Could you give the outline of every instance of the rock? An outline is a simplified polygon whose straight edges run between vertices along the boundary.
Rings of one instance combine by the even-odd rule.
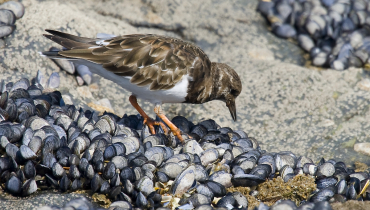
[[[370,91],[370,79],[366,78],[363,79],[359,82],[357,84],[358,88],[365,91]]]
[[[354,146],[354,150],[357,152],[364,154],[368,156],[370,156],[370,143],[366,142],[364,143],[356,143]]]
[[[105,112],[104,111],[112,113],[114,113],[114,111],[111,105],[109,100],[106,98],[104,98],[100,100],[95,102],[96,103],[92,102],[87,105],[92,108],[101,113]]]
[[[82,87],[77,87],[76,89],[80,96],[84,98],[93,98],[92,93],[90,91],[87,86],[80,86]]]
[[[65,104],[71,104],[72,106],[73,102],[70,96],[65,94],[63,95],[62,96],[62,97],[64,101]]]

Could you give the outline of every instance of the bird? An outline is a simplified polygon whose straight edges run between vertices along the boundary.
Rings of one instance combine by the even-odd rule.
[[[144,119],[143,123],[147,125],[151,133],[155,134],[154,124],[161,126],[167,135],[168,130],[164,123],[168,126],[172,133],[184,144],[184,140],[179,129],[166,117],[161,106],[165,103],[181,103],[202,104],[214,100],[225,102],[234,121],[237,120],[235,100],[243,90],[241,80],[236,71],[226,64],[222,63],[211,62],[205,52],[195,44],[181,39],[153,34],[133,34],[118,36],[103,34],[98,34],[96,38],[81,37],[55,30],[46,29],[45,37],[64,47],[60,52],[43,52],[44,55],[53,59],[70,59],[77,65],[87,65],[92,72],[116,83],[132,93],[129,99],[131,104],[140,114]],[[154,104],[154,112],[163,122],[153,120],[142,109],[137,102],[137,97],[146,100]]]

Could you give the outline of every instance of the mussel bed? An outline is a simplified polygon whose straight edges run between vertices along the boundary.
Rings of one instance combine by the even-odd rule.
[[[49,84],[46,89],[41,85],[44,80],[42,73],[38,72],[37,76],[30,81],[24,78],[15,82],[1,83],[0,88],[0,186],[6,192],[14,196],[28,196],[39,190],[54,189],[64,192],[82,192],[90,194],[94,202],[110,209],[254,209],[274,209],[284,207],[291,209],[331,209],[330,203],[351,200],[365,201],[370,200],[369,171],[364,170],[358,171],[347,166],[341,161],[321,159],[316,165],[310,158],[296,155],[288,151],[273,153],[261,149],[257,140],[243,131],[220,126],[212,119],[202,121],[196,124],[181,116],[173,117],[172,122],[182,131],[185,142],[184,146],[173,134],[165,135],[160,127],[156,127],[156,135],[151,135],[139,115],[124,115],[120,117],[112,113],[100,114],[96,111],[79,109],[73,105],[66,105],[60,92],[52,89],[58,85]],[[88,199],[78,199],[68,203],[61,209],[78,209],[81,205],[89,209],[95,209]],[[54,73],[49,81],[56,81]],[[56,207],[43,207],[43,209],[56,209]]]
[[[350,67],[360,67],[369,68],[370,42],[370,2],[366,0],[267,0],[260,0],[257,9],[271,26],[271,30],[277,37],[292,39],[299,43],[297,44],[310,55],[311,65],[339,70],[344,70]]]
[[[0,1],[0,49],[4,48],[6,45],[4,38],[12,34],[16,28],[16,27],[15,23],[17,19],[22,18],[25,12],[25,9],[23,4],[17,1],[8,1],[4,2]]]

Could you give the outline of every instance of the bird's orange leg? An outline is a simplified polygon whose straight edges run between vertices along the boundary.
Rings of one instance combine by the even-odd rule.
[[[164,131],[166,135],[168,134],[168,130],[166,126],[161,122],[155,121],[148,116],[142,109],[139,105],[138,105],[136,96],[132,95],[129,98],[129,100],[132,105],[140,114],[144,119],[143,123],[147,125],[149,127],[151,134],[155,134],[154,124],[155,125],[160,125]]]
[[[163,113],[160,104],[157,104],[154,109],[154,111],[160,119],[161,119],[168,125],[171,130],[172,133],[180,140],[183,145],[184,143],[184,139],[182,138],[180,129],[175,126]]]

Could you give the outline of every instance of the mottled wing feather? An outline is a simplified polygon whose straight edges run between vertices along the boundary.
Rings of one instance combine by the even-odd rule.
[[[127,35],[105,40],[108,44],[104,46],[93,45],[84,38],[81,38],[83,42],[79,43],[73,35],[63,37],[64,33],[59,34],[54,32],[52,36],[47,37],[53,40],[59,39],[56,43],[63,43],[69,50],[59,52],[60,55],[68,57],[85,59],[102,65],[105,69],[114,73],[119,76],[128,76],[132,77],[130,82],[139,86],[143,86],[150,85],[150,90],[165,90],[174,87],[176,83],[180,81],[184,75],[194,70],[194,64],[208,65],[210,62],[208,58],[201,49],[189,43],[177,39],[153,35],[138,34],[134,35]],[[197,59],[201,59],[205,62],[193,62]]]

